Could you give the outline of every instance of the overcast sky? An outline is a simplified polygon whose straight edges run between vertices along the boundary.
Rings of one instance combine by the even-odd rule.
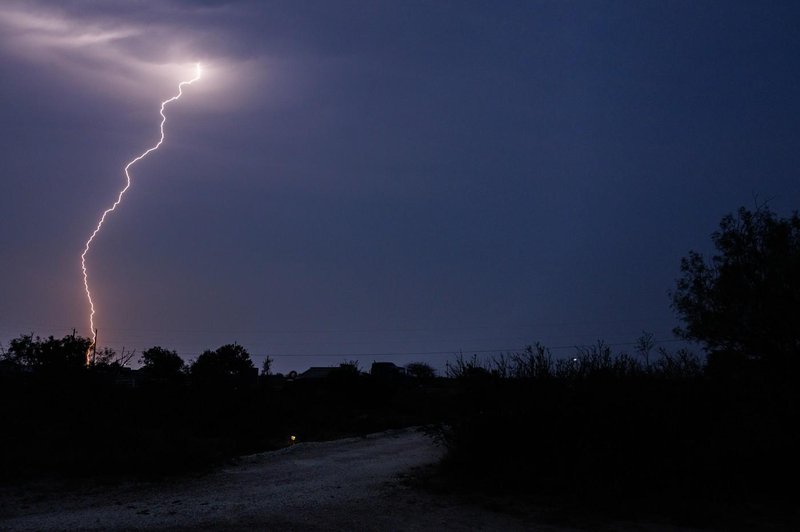
[[[679,273],[679,259],[691,249],[706,251],[721,216],[760,198],[784,215],[800,206],[799,150],[800,8],[795,2],[435,1],[2,2],[0,17],[0,342],[30,331],[40,335],[89,334],[88,309],[80,268],[80,253],[99,216],[124,184],[123,165],[158,140],[159,107],[201,61],[204,76],[168,108],[165,145],[132,168],[133,185],[96,239],[87,259],[101,345],[138,350],[162,344],[190,360],[205,349],[236,341],[248,348],[257,362],[273,354],[278,372],[356,359],[366,368],[373,360],[428,361],[439,367],[452,353],[515,349],[539,340],[557,348],[603,339],[624,345],[646,330],[667,341],[676,322],[667,294]]]

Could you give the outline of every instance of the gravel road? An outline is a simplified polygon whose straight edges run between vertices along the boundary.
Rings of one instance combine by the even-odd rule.
[[[300,443],[286,449],[244,457],[235,464],[202,476],[155,483],[134,483],[76,488],[29,485],[3,489],[0,493],[0,530],[57,530],[71,529],[94,530],[131,529],[300,530],[564,530],[546,525],[534,525],[517,516],[495,512],[444,494],[433,494],[409,487],[401,478],[415,468],[435,463],[443,452],[424,434],[411,428],[354,438],[315,443]]]

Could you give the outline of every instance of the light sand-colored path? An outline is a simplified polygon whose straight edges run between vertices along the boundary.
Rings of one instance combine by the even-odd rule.
[[[414,468],[435,463],[443,452],[424,434],[412,428],[356,438],[317,443],[303,443],[278,451],[244,457],[236,464],[203,476],[156,483],[138,483],[82,489],[48,489],[43,486],[24,486],[4,489],[0,495],[0,530],[92,529],[97,530],[125,529],[304,530],[564,530],[556,527],[534,524],[517,516],[497,513],[444,494],[435,495],[410,488],[398,479]]]

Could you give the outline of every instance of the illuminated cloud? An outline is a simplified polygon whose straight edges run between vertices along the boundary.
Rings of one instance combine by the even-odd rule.
[[[204,63],[205,91],[232,91],[237,79],[251,84],[260,82],[255,73],[265,71],[263,58],[248,56],[235,49],[235,38],[227,34],[224,26],[213,23],[231,9],[224,5],[215,7],[186,5],[166,2],[138,3],[133,5],[86,2],[69,3],[51,2],[10,2],[0,4],[0,45],[3,53],[45,67],[63,82],[74,83],[91,90],[117,93],[121,96],[155,85],[158,91],[163,92],[183,75],[192,73],[196,62]]]

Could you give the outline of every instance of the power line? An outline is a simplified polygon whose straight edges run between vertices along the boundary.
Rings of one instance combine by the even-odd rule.
[[[529,342],[515,347],[471,349],[456,349],[432,351],[395,351],[356,353],[352,352],[320,353],[251,353],[250,356],[254,358],[263,358],[268,356],[274,358],[330,358],[375,357],[428,356],[456,356],[460,354],[474,354],[507,353],[521,352]],[[598,344],[575,343],[556,345],[543,345],[551,351],[588,348]],[[128,347],[139,342],[135,341],[118,340],[107,347],[115,348],[123,346]],[[611,347],[623,347],[636,345],[637,342],[604,342],[603,345]],[[208,347],[181,348],[181,346],[174,346],[178,352],[204,352]],[[656,344],[687,342],[680,339],[656,340]],[[341,344],[353,344],[357,345],[364,342],[335,342]],[[425,340],[435,343],[439,343],[446,340]]]
[[[550,321],[534,321],[528,324],[498,325],[482,325],[476,324],[445,327],[391,327],[369,328],[287,329],[254,328],[236,329],[208,329],[128,328],[103,327],[105,331],[112,332],[153,333],[194,333],[217,334],[243,334],[247,333],[278,334],[342,333],[440,332],[449,331],[458,331],[482,329],[509,330],[527,330],[537,327],[545,327],[604,324],[643,323],[662,321],[665,317],[653,317],[649,318],[602,320]],[[33,326],[13,326],[18,329],[25,330],[46,329],[71,331],[75,326],[37,324]],[[6,325],[2,328],[10,330],[11,326]]]
[[[480,353],[521,351],[526,346],[536,342],[524,341],[511,348],[489,348],[483,347],[472,349],[459,348],[421,351],[371,351],[359,353],[354,351],[340,351],[332,353],[320,352],[305,353],[301,352],[289,353],[277,351],[250,355],[262,357],[268,356],[277,357],[326,357],[349,356],[398,356],[421,355],[438,355],[455,354],[459,352]],[[598,344],[577,341],[561,344],[552,345],[541,339],[537,341],[552,350],[560,350],[591,347]],[[195,345],[191,346],[180,344],[168,346],[182,353],[202,352],[210,349],[208,345]],[[117,349],[124,347],[136,349],[136,340],[118,340],[105,346]],[[606,341],[602,338],[604,345],[616,347],[636,345],[636,342],[626,341],[622,342]],[[665,339],[656,341],[659,343],[671,343],[684,341],[679,339]],[[425,343],[441,343],[445,341],[458,344],[458,340],[432,340]],[[359,345],[367,342],[334,342],[340,345]],[[374,344],[387,343],[388,341],[383,340],[368,343]],[[531,338],[519,337],[525,341]],[[284,344],[288,345],[304,345],[302,344]]]
[[[512,348],[502,348],[469,350],[465,349],[445,351],[403,352],[365,353],[307,353],[302,354],[296,353],[284,353],[250,354],[251,357],[284,357],[288,358],[311,357],[357,357],[362,356],[371,357],[375,357],[439,355],[477,354],[490,353],[506,353],[523,351],[525,348],[516,347]],[[551,351],[556,350],[589,348],[599,344],[573,344],[571,345],[545,346],[545,348]],[[613,347],[634,346],[638,342],[623,342],[619,343],[603,343],[604,346]],[[684,342],[686,340],[679,339],[655,340],[656,344]]]
[[[584,339],[591,336],[598,336],[606,340],[613,340],[621,337],[627,340],[637,333],[629,331],[624,333],[604,334],[598,333],[598,335],[588,333],[564,335],[537,335],[511,336],[498,336],[482,338],[427,338],[421,339],[410,337],[406,338],[392,339],[383,338],[366,340],[342,340],[320,339],[313,341],[267,341],[255,341],[251,338],[245,338],[243,343],[268,343],[271,348],[293,348],[323,343],[341,346],[352,346],[382,344],[407,344],[411,343],[448,344],[452,345],[464,342],[490,344],[496,342],[521,343],[525,344],[530,343],[531,339],[540,336],[538,339],[543,342],[562,342],[579,337]],[[117,337],[114,338],[114,345],[143,343],[142,337]],[[655,331],[658,337],[669,336],[669,332]],[[178,344],[183,346],[190,345],[179,341]],[[170,342],[169,337],[160,341]]]

